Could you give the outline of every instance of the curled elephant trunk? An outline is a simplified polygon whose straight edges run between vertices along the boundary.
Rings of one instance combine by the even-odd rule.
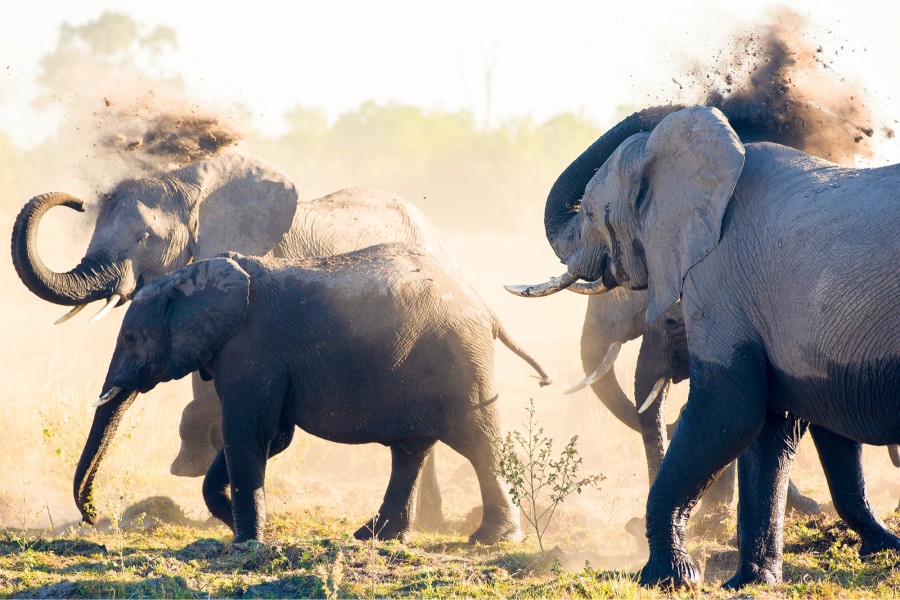
[[[65,193],[54,192],[34,197],[22,208],[13,227],[11,247],[13,264],[19,277],[30,291],[44,300],[57,304],[77,307],[57,322],[62,322],[77,312],[84,305],[95,300],[109,298],[119,290],[128,270],[124,264],[98,256],[85,256],[77,267],[65,273],[54,272],[47,267],[37,251],[37,233],[40,220],[49,209],[62,205],[84,213],[83,203],[80,199]]]
[[[95,412],[92,426],[76,469],[73,488],[75,502],[85,522],[94,525],[97,519],[97,512],[93,502],[93,481],[102,460],[116,432],[121,419],[136,397],[138,392],[134,390],[120,389],[117,393],[104,395]]]
[[[578,210],[587,185],[596,172],[625,139],[637,133],[651,131],[667,115],[684,107],[672,105],[665,105],[649,108],[632,114],[601,136],[567,167],[554,183],[546,200],[544,220],[546,236],[558,257],[564,261],[575,252],[575,240],[571,225],[572,219]]]

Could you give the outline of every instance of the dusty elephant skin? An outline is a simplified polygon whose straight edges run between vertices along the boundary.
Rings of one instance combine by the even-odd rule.
[[[782,564],[782,531],[787,474],[805,424],[809,422],[833,497],[848,495],[857,511],[840,515],[856,528],[866,529],[869,542],[861,552],[900,547],[900,541],[867,509],[862,479],[860,444],[885,445],[900,442],[900,419],[894,410],[900,378],[900,311],[897,222],[900,218],[900,165],[863,170],[845,168],[772,142],[743,144],[718,109],[660,107],[633,114],[601,137],[565,170],[553,187],[545,211],[546,237],[568,270],[558,281],[599,280],[608,288],[648,289],[647,322],[653,322],[680,297],[688,343],[690,397],[648,497],[647,522],[650,558],[640,575],[642,583],[682,587],[697,586],[699,575],[683,545],[684,526],[690,511],[722,469],[739,456],[739,521],[740,565],[729,586],[780,581]]]
[[[314,200],[300,200],[295,186],[284,173],[262,160],[235,154],[225,154],[156,175],[124,180],[102,197],[96,225],[85,256],[69,273],[53,273],[42,261],[35,241],[42,216],[57,205],[83,211],[83,201],[66,193],[49,193],[32,198],[19,213],[12,235],[12,260],[22,281],[36,295],[51,302],[75,307],[59,321],[65,320],[96,299],[108,302],[101,314],[130,299],[141,286],[194,260],[203,260],[226,251],[293,258],[304,258],[345,253],[378,243],[399,242],[420,246],[453,269],[457,263],[444,245],[436,228],[414,205],[392,194],[369,188],[348,188]],[[180,425],[181,449],[170,467],[173,475],[195,477],[205,474],[222,444],[220,404],[213,385],[196,374],[192,376],[193,399],[184,409]],[[419,517],[421,525],[437,529],[444,523],[433,457],[429,457],[422,480]]]
[[[484,517],[469,541],[488,543],[520,537],[517,515],[496,475],[495,441],[499,433],[493,371],[494,340],[498,338],[548,379],[536,363],[510,340],[501,323],[476,293],[431,255],[406,245],[390,244],[328,258],[301,260],[247,257],[234,253],[188,265],[144,287],[135,297],[124,318],[90,435],[81,457],[75,479],[76,502],[86,521],[97,518],[88,501],[99,455],[112,439],[117,420],[136,394],[197,370],[212,378],[222,403],[223,446],[204,479],[203,496],[211,513],[234,529],[235,541],[262,540],[265,523],[265,461],[288,447],[296,426],[330,441],[354,444],[378,442],[391,447],[392,469],[384,500],[374,520],[356,530],[356,537],[403,538],[408,535],[414,512],[415,486],[428,452],[436,441],[444,442],[472,462],[481,489]]]

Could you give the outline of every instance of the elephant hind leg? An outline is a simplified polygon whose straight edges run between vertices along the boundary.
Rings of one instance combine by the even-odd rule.
[[[849,527],[859,535],[862,542],[859,552],[863,557],[885,550],[900,550],[900,538],[889,531],[882,520],[874,512],[867,495],[862,464],[862,447],[859,443],[817,426],[813,425],[811,431],[829,487],[836,511]]]
[[[442,510],[442,498],[436,472],[435,448],[428,452],[420,477],[418,488],[415,524],[419,530],[443,532],[446,528],[446,524]]]
[[[430,453],[435,440],[411,442],[391,445],[392,465],[390,479],[379,511],[373,518],[354,533],[354,537],[361,540],[374,538],[385,539],[399,539],[404,541],[408,538],[414,517],[416,502],[416,484],[422,471],[426,458]]]
[[[469,460],[474,468],[480,487],[483,506],[482,522],[478,529],[469,537],[469,543],[493,544],[502,541],[519,541],[522,537],[518,508],[512,504],[508,490],[500,483],[499,472],[499,461],[493,439],[499,435],[499,423],[494,404],[489,404],[480,410],[470,412],[466,420],[458,423],[443,439],[449,446]]]

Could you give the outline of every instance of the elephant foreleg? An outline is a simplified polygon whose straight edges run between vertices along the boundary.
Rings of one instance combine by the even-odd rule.
[[[739,479],[738,531],[740,554],[739,571],[724,585],[733,589],[748,584],[771,584],[781,582],[782,574],[783,527],[790,468],[800,440],[807,426],[806,422],[784,413],[768,412],[763,429],[738,461]]]
[[[171,474],[184,477],[198,477],[206,472],[222,445],[221,420],[221,408],[219,398],[212,382],[203,381],[195,372],[192,376],[193,399],[184,408],[179,428],[181,447],[170,468]]]
[[[390,479],[382,504],[378,512],[373,518],[354,533],[356,539],[399,539],[404,541],[408,538],[414,516],[416,483],[422,470],[426,458],[434,444],[434,440],[395,444],[391,446],[392,464]]]
[[[813,424],[811,431],[829,487],[836,511],[849,527],[859,535],[862,541],[859,552],[861,556],[867,556],[883,550],[900,550],[900,539],[889,531],[873,510],[867,496],[862,465],[862,446],[857,442],[848,439]]]
[[[648,562],[639,574],[642,585],[656,585],[680,589],[695,588],[700,584],[700,574],[692,562],[684,544],[686,523],[695,504],[714,480],[754,439],[764,424],[766,384],[764,361],[755,360],[745,355],[740,365],[734,363],[727,377],[715,364],[703,363],[691,357],[691,388],[687,404],[664,459],[659,473],[650,490],[647,505],[647,535],[650,551]]]
[[[220,449],[209,468],[203,481],[202,492],[207,508],[214,517],[222,521],[234,532],[234,526],[231,501],[229,491],[230,485],[224,451]]]

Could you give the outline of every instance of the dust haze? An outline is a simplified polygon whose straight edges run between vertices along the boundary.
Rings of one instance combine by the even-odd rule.
[[[534,282],[559,273],[560,265],[543,236],[541,216],[552,178],[519,201],[532,218],[520,230],[486,234],[492,223],[478,222],[480,211],[471,210],[471,229],[450,227],[435,215],[469,282],[486,298],[514,338],[548,370],[555,385],[540,389],[529,367],[500,344],[496,344],[496,373],[503,427],[522,430],[529,399],[534,398],[538,418],[559,449],[577,434],[583,474],[604,474],[601,490],[589,490],[563,504],[554,536],[562,536],[567,522],[589,523],[597,530],[597,539],[559,542],[569,552],[600,548],[621,558],[633,554],[636,546],[621,528],[630,518],[643,515],[647,490],[645,458],[640,438],[610,416],[588,389],[566,396],[563,391],[585,376],[580,362],[579,343],[586,298],[565,292],[546,299],[528,300],[507,295],[500,284]],[[60,327],[51,324],[68,309],[35,299],[18,281],[9,259],[0,262],[8,316],[2,351],[5,408],[0,427],[9,449],[0,458],[0,519],[5,527],[57,527],[79,519],[71,493],[72,479],[124,310],[119,309],[97,324],[88,323],[89,309]],[[658,95],[659,103],[711,103],[721,107],[747,140],[768,139],[796,146],[843,165],[874,155],[873,139],[894,134],[874,119],[861,86],[829,69],[830,41],[806,38],[799,16],[781,9],[755,28],[736,27],[732,44],[705,62],[686,55],[683,72],[671,74],[680,87],[672,96]],[[222,152],[241,150],[257,141],[232,115],[181,96],[176,87],[146,92],[147,86],[131,81],[132,87],[104,91],[98,83],[81,82],[89,90],[63,134],[83,153],[74,164],[61,161],[88,201],[123,177],[156,173]],[[138,399],[126,416],[96,481],[97,505],[106,516],[148,496],[167,495],[195,519],[208,518],[201,496],[201,480],[170,476],[169,466],[179,447],[178,422],[191,393],[188,379],[161,385]],[[390,456],[387,448],[330,444],[299,431],[289,449],[268,463],[267,488],[268,511],[319,510],[347,516],[349,533],[379,507],[388,478]],[[438,473],[447,518],[467,534],[474,528],[470,512],[481,504],[472,467],[445,446],[437,446]],[[57,208],[43,222],[38,247],[52,269],[71,269],[83,253],[93,225]],[[872,502],[882,515],[897,506],[898,487],[885,449],[866,447],[864,457]],[[827,487],[809,436],[803,442],[792,475],[801,490],[822,503],[829,502]],[[630,396],[639,341],[625,344],[615,367],[619,382]],[[667,410],[671,422],[688,395],[686,382],[671,390]],[[435,185],[423,190],[395,190],[417,203],[422,196],[442,197],[442,190]],[[288,168],[301,190],[321,187],[321,181],[300,178]],[[46,181],[37,179],[22,188],[44,193]],[[10,233],[15,212],[2,214],[4,231]],[[575,157],[573,153],[553,167],[556,175]],[[474,206],[493,200],[487,196],[466,199]],[[350,179],[339,187],[368,184]],[[448,166],[464,174],[466,164]],[[671,89],[670,82],[659,82],[659,90]],[[423,205],[426,214],[443,214]],[[262,156],[278,164],[279,156]]]

